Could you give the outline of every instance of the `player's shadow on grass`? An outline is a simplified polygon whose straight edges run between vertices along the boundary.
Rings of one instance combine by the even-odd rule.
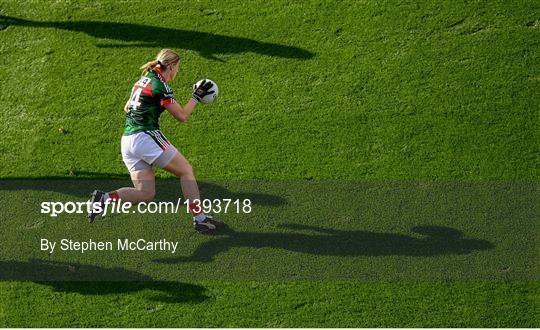
[[[223,231],[221,235],[200,245],[191,256],[159,259],[153,260],[160,263],[203,262],[211,262],[217,255],[232,248],[245,247],[257,249],[264,248],[282,249],[296,252],[326,256],[389,256],[393,255],[412,256],[429,256],[459,254],[467,254],[476,251],[492,249],[494,245],[488,241],[479,239],[466,238],[461,231],[452,228],[436,226],[418,226],[411,229],[411,231],[424,237],[418,237],[401,234],[372,232],[358,230],[354,231],[339,230],[299,224],[283,224],[282,228],[304,232],[274,233],[238,232],[228,228]]]
[[[156,301],[171,303],[194,302],[201,302],[207,299],[204,287],[188,283],[155,281],[150,277],[140,273],[119,268],[107,268],[90,265],[83,265],[75,263],[66,263],[33,259],[28,261],[0,261],[0,281],[30,281],[51,287],[56,291],[60,292],[77,293],[85,295],[121,294],[133,292],[149,291],[148,299]]]
[[[215,55],[224,54],[234,54],[250,52],[276,57],[307,60],[315,56],[312,52],[298,47],[262,42],[246,38],[227,36],[203,32],[153,26],[139,24],[95,21],[62,21],[44,22],[28,20],[4,15],[0,15],[0,31],[10,26],[20,26],[40,28],[53,28],[84,33],[95,38],[114,40],[121,43],[97,45],[100,47],[160,47],[177,48],[196,51],[202,56],[208,59],[219,60]]]

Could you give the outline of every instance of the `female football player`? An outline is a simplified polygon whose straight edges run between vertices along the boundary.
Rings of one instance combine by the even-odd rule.
[[[122,158],[130,174],[134,187],[125,187],[106,193],[96,189],[92,194],[91,203],[97,202],[103,207],[107,201],[121,201],[134,203],[152,201],[155,195],[155,178],[152,166],[158,166],[175,175],[180,179],[181,188],[184,196],[190,203],[189,207],[193,217],[193,226],[198,232],[206,234],[213,234],[217,229],[222,228],[224,224],[201,212],[199,191],[192,167],[186,158],[171,144],[160,130],[159,123],[159,117],[165,109],[179,122],[186,122],[202,98],[214,92],[209,90],[213,87],[212,82],[203,81],[199,86],[195,86],[192,96],[185,106],[178,104],[168,83],[176,78],[180,64],[180,57],[176,52],[170,49],[162,49],[158,54],[156,59],[146,63],[141,68],[144,74],[133,86],[130,97],[124,107],[126,114],[126,123],[121,142]],[[95,218],[103,212],[92,211],[88,216],[90,222],[94,222]]]

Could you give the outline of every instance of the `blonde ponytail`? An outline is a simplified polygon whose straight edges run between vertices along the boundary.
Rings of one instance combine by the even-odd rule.
[[[143,72],[143,73],[147,73],[148,72],[159,64],[158,60],[153,60],[148,62],[139,68],[144,71]]]
[[[180,61],[179,55],[174,50],[168,49],[162,49],[158,54],[155,60],[150,61],[139,68],[143,70],[143,74],[148,73],[152,68],[158,67],[161,69],[166,69],[168,66],[173,65]]]

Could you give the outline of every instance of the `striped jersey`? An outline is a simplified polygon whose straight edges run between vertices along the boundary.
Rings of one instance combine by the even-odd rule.
[[[124,135],[129,135],[140,132],[159,130],[159,117],[164,110],[164,105],[176,102],[172,90],[165,81],[159,68],[154,68],[145,76],[141,77],[135,84],[132,90],[128,105],[128,111],[126,117],[126,125],[124,131]]]

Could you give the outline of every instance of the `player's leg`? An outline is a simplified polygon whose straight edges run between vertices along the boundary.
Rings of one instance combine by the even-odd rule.
[[[192,166],[186,158],[176,150],[176,151],[170,161],[163,168],[169,172],[177,176],[180,180],[182,191],[185,199],[192,201],[196,200],[200,200],[200,194],[198,186],[194,175]]]
[[[155,195],[155,177],[152,168],[149,168],[131,172],[130,174],[134,187],[124,187],[112,192],[106,194],[105,199],[106,201],[108,197],[112,199],[120,199],[125,202],[139,203],[140,202],[148,202],[153,200]]]
[[[125,187],[109,192],[104,192],[96,189],[92,194],[90,201],[92,206],[95,203],[100,203],[103,210],[103,207],[107,201],[117,201],[137,203],[142,202],[148,202],[154,199],[155,193],[155,177],[152,169],[149,165],[147,167],[133,171],[130,174],[134,187]],[[92,223],[103,212],[99,212],[92,210],[88,215],[89,221]]]
[[[201,233],[209,234],[213,234],[215,230],[224,227],[224,224],[220,221],[213,219],[210,215],[205,215],[202,211],[202,206],[200,203],[200,192],[194,175],[192,166],[186,158],[175,149],[174,155],[167,164],[162,167],[169,172],[174,174],[179,178],[184,198],[190,201],[189,207],[193,217],[194,223],[194,228]]]
[[[123,201],[135,203],[142,202],[148,202],[154,199],[155,193],[155,177],[151,164],[163,154],[164,142],[157,141],[153,134],[149,132],[138,133],[122,137],[122,158],[130,174],[133,183],[133,187],[125,187],[109,193],[104,197],[116,200],[120,199]]]
[[[143,132],[123,137],[121,142],[122,158],[130,174],[133,183],[133,187],[124,187],[107,193],[96,189],[92,194],[90,203],[99,203],[103,206],[106,201],[113,200],[113,201],[120,200],[134,203],[151,201],[155,195],[155,178],[151,163],[163,153],[162,146],[155,141],[151,136]],[[88,215],[89,221],[94,222],[95,218],[102,213],[92,210]]]

